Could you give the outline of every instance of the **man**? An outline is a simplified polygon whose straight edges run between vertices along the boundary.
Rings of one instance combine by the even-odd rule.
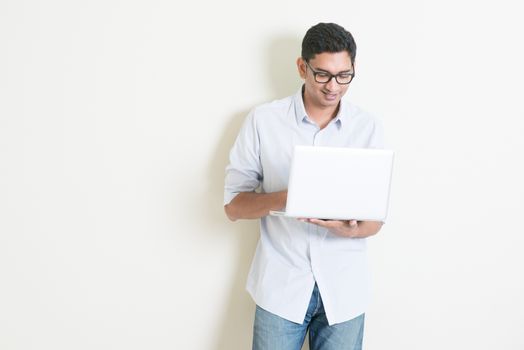
[[[260,219],[261,234],[248,278],[247,289],[257,304],[254,327],[253,350],[301,349],[308,329],[310,348],[317,350],[362,349],[364,315],[368,301],[368,278],[365,251],[366,245],[365,238],[377,233],[381,227],[381,222],[347,220],[343,221],[328,221],[312,219],[299,220],[268,215],[270,210],[280,210],[286,206],[287,184],[293,147],[299,145],[374,148],[383,148],[382,129],[378,121],[357,107],[342,99],[355,75],[355,62],[356,46],[352,35],[339,25],[331,23],[319,23],[308,30],[302,42],[302,55],[297,60],[298,71],[304,83],[300,90],[293,96],[257,107],[249,113],[230,153],[230,163],[226,169],[224,206],[227,216],[233,221],[240,219]]]

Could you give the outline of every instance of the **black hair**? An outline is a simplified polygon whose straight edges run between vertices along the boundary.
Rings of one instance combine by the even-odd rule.
[[[318,23],[309,29],[304,36],[302,43],[302,58],[307,61],[313,58],[317,54],[325,52],[335,53],[338,52],[347,51],[351,58],[351,62],[354,63],[356,52],[356,44],[351,33],[338,24],[332,23]]]

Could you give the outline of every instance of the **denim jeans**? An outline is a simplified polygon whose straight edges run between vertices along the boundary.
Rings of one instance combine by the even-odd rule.
[[[304,342],[307,331],[309,330],[309,344],[311,350],[361,350],[364,327],[364,314],[345,322],[329,326],[317,285],[315,284],[311,299],[304,322],[300,324],[289,321],[271,313],[263,309],[257,305],[256,310],[254,326],[253,343],[253,350],[300,350]]]

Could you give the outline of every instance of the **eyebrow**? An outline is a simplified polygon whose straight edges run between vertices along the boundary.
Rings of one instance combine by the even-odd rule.
[[[326,70],[319,68],[313,68],[317,71],[320,71],[331,74],[332,75],[337,75],[347,73],[351,73],[352,71],[352,69],[350,69],[338,72],[339,73],[334,74]]]

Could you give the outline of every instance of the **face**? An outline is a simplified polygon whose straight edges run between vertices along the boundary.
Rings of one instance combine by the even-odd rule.
[[[354,69],[348,52],[342,51],[343,52],[331,53],[327,52],[316,54],[313,58],[308,61],[310,68],[302,57],[297,60],[297,64],[300,76],[305,80],[305,84],[304,99],[306,104],[319,108],[325,108],[336,107],[348,89],[349,84],[338,84],[334,76],[328,83],[319,83],[315,81],[314,74],[311,68],[317,72],[329,73],[333,75],[348,73],[352,73]]]

